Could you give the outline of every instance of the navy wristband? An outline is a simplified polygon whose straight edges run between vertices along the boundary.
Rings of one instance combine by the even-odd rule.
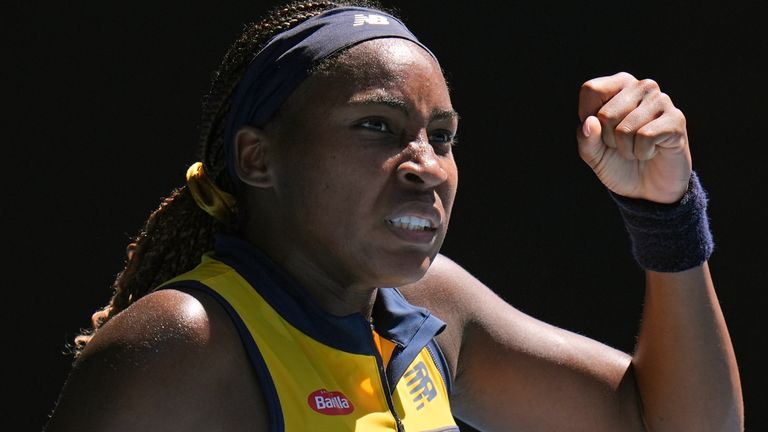
[[[633,256],[642,268],[659,272],[677,272],[701,265],[711,256],[714,246],[706,211],[707,197],[695,172],[692,172],[687,191],[677,203],[663,204],[640,199],[629,198],[608,191],[617,204],[631,239]]]

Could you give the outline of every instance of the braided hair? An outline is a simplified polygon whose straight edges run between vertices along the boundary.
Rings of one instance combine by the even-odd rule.
[[[72,351],[76,358],[96,331],[111,318],[164,282],[197,266],[203,254],[213,248],[215,234],[222,232],[237,232],[240,221],[220,222],[198,207],[187,187],[183,186],[172,191],[149,216],[143,227],[129,244],[125,267],[117,275],[112,285],[113,294],[108,304],[91,316],[92,328],[83,330],[76,338]],[[259,21],[248,25],[226,53],[218,69],[213,75],[209,90],[203,99],[198,152],[208,174],[222,190],[235,194],[235,189],[227,173],[224,148],[224,129],[232,95],[240,79],[254,55],[276,34],[285,31],[322,12],[340,6],[363,6],[381,9],[374,1],[305,1],[301,0],[275,7]],[[233,219],[241,219],[244,215],[237,215]]]

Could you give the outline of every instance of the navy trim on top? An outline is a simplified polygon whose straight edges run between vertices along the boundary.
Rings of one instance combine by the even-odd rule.
[[[270,432],[281,432],[285,430],[284,419],[278,394],[266,364],[249,330],[241,318],[228,301],[215,291],[197,280],[182,280],[161,287],[161,289],[173,289],[186,288],[201,291],[215,299],[226,311],[235,325],[257,375],[268,409],[270,424]]]
[[[396,343],[398,347],[394,351],[387,367],[387,377],[391,388],[395,388],[397,383],[413,360],[417,357],[420,351],[438,334],[446,327],[445,323],[434,316],[426,309],[411,305],[405,298],[400,291],[394,288],[378,289],[378,297],[373,309],[373,314],[375,318],[376,328],[380,335]],[[382,320],[389,325],[381,326],[379,320]]]
[[[448,396],[452,396],[452,381],[447,361],[442,350],[436,340],[433,339],[428,343],[427,348],[445,384]]]
[[[314,339],[334,348],[351,353],[373,355],[369,323],[360,313],[339,317],[329,314],[313,303],[309,297],[299,285],[263,253],[248,242],[232,236],[218,235],[216,241],[214,257],[233,268],[285,319],[292,325]]]
[[[214,257],[233,268],[254,287],[277,312],[292,325],[314,339],[333,348],[356,354],[375,355],[369,321],[361,314],[356,313],[345,316],[334,316],[321,309],[301,287],[275,263],[253,245],[236,237],[225,235],[217,235]],[[397,289],[386,288],[379,289],[373,311],[373,317],[377,332],[397,344],[387,369],[392,391],[407,367],[434,336],[443,330],[445,324],[425,309],[409,304]]]
[[[407,345],[400,350],[396,350],[393,354],[387,367],[387,378],[390,384],[391,388],[394,388],[410,364],[418,355],[423,348],[445,327],[444,323],[435,317],[430,315],[424,321]]]

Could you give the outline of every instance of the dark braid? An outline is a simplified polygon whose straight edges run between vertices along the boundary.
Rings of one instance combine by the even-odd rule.
[[[110,303],[111,310],[110,316],[124,309],[134,301],[164,282],[195,267],[200,261],[202,254],[212,249],[214,233],[221,231],[221,223],[216,221],[199,208],[185,187],[173,191],[150,216],[144,229],[136,239],[133,253],[125,268],[117,278],[115,285],[115,294]]]
[[[93,329],[83,331],[75,340],[73,352],[77,356],[96,330],[108,320],[154,289],[160,284],[199,265],[202,254],[212,249],[215,234],[224,230],[237,231],[238,221],[225,224],[217,221],[198,207],[187,188],[183,186],[173,191],[148,218],[144,227],[129,246],[129,252],[125,267],[117,276],[112,286],[113,294],[108,306],[95,313],[92,318]],[[214,73],[208,94],[203,99],[200,127],[199,154],[209,176],[224,190],[234,194],[234,188],[227,174],[223,143],[224,130],[231,97],[238,82],[253,57],[273,35],[293,27],[307,19],[326,10],[343,5],[378,7],[373,1],[298,1],[274,8],[264,19],[248,26],[226,53],[218,70]]]
[[[75,340],[75,345],[71,351],[77,356],[96,330],[112,317],[164,282],[195,267],[200,261],[202,254],[212,249],[215,234],[223,230],[223,224],[215,220],[199,208],[185,186],[175,190],[163,200],[158,208],[151,213],[144,227],[128,247],[128,256],[125,267],[117,276],[112,286],[113,294],[107,306],[92,316],[92,329],[83,331]]]

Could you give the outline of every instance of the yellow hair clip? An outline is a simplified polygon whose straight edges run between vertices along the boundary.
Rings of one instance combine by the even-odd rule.
[[[234,215],[236,200],[234,196],[218,188],[215,184],[206,174],[204,170],[204,166],[202,162],[196,162],[189,167],[186,173],[186,179],[188,187],[195,201],[199,207],[216,219],[222,222],[227,222]]]

